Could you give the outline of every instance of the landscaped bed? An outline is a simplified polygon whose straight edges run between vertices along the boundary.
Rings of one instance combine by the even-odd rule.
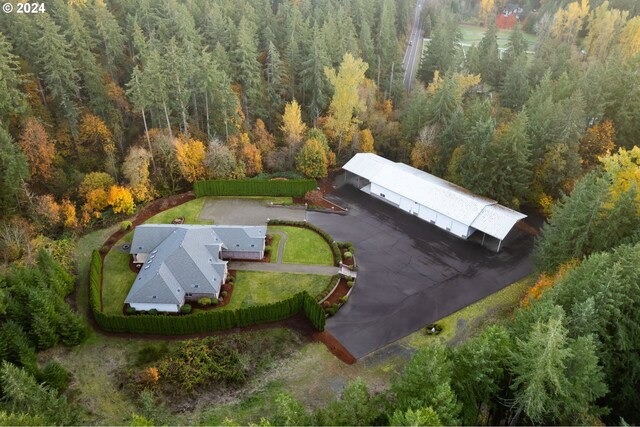
[[[269,231],[281,231],[287,233],[288,237],[284,247],[283,263],[296,264],[335,265],[331,248],[323,238],[317,233],[311,230],[299,227],[287,226],[269,226]]]
[[[332,276],[306,274],[286,273],[243,271],[237,271],[235,283],[232,296],[228,304],[220,308],[233,310],[242,307],[247,307],[253,305],[273,303],[290,297],[302,291],[307,291],[310,295],[314,296],[323,291],[326,287]]]

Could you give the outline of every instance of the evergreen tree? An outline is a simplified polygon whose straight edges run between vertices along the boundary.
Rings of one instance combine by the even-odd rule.
[[[496,88],[499,87],[502,77],[502,70],[497,40],[497,29],[495,21],[493,19],[478,46],[478,51],[480,59],[479,63],[482,80]]]
[[[75,57],[71,47],[61,33],[60,28],[47,14],[39,14],[33,17],[39,34],[37,39],[33,40],[33,48],[37,57],[36,63],[38,68],[38,74],[43,80],[60,113],[68,123],[73,134],[77,131],[78,113],[76,102],[79,96],[78,75],[73,65]]]
[[[501,98],[500,100],[502,105],[513,110],[518,110],[524,105],[528,98],[529,94],[529,83],[527,75],[527,58],[524,54],[519,57],[515,58],[511,65],[507,70],[502,82],[501,91]]]
[[[451,385],[453,366],[447,354],[447,348],[435,343],[416,352],[402,374],[391,386],[396,399],[396,408],[401,411],[426,407],[437,408],[437,413],[443,425],[452,425],[459,424],[459,417],[461,406]]]
[[[0,126],[6,126],[6,121],[10,114],[18,114],[24,112],[26,107],[25,97],[20,88],[23,80],[19,70],[18,58],[11,53],[12,47],[1,32],[0,34]]]
[[[17,204],[17,196],[21,183],[28,179],[29,175],[29,168],[25,156],[18,147],[14,144],[10,135],[4,128],[0,127],[0,185],[2,189],[0,193],[0,213],[5,215],[11,211]]]
[[[258,55],[257,44],[254,33],[251,30],[248,20],[243,16],[238,26],[238,32],[234,51],[233,52],[233,66],[236,71],[237,81],[242,85],[243,91],[242,103],[244,112],[247,119],[251,117],[263,117],[262,102],[262,81],[260,75],[260,65],[257,59]]]
[[[423,83],[428,84],[433,80],[436,70],[443,74],[451,70],[455,71],[461,62],[461,54],[458,47],[461,36],[456,19],[451,15],[443,14],[438,19],[426,51],[421,61],[418,73],[418,77]]]

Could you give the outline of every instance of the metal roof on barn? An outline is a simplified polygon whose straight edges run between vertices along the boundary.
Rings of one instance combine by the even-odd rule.
[[[371,153],[358,153],[342,167],[346,170],[364,178],[405,198],[418,203],[463,224],[475,228],[502,241],[517,222],[526,217],[526,215],[501,205],[497,201],[477,195],[462,187],[428,173],[402,163],[397,163]]]

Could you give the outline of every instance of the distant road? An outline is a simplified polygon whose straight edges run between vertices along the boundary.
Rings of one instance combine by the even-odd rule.
[[[414,71],[416,67],[416,61],[420,62],[421,52],[418,51],[421,45],[420,40],[422,36],[421,29],[420,15],[424,1],[425,0],[418,0],[416,7],[412,28],[406,51],[403,60],[404,76],[403,81],[405,89],[408,93],[410,91],[414,76]]]

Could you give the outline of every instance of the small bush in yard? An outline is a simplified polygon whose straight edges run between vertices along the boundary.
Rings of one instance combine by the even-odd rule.
[[[136,309],[130,306],[127,306],[125,310],[126,314],[134,314],[136,313]]]
[[[158,310],[156,309],[151,309],[147,312],[152,315],[156,315],[158,314]]]
[[[228,294],[228,292],[226,291],[222,291],[221,294],[222,297],[226,297]]]
[[[192,310],[192,306],[189,304],[184,304],[181,308],[181,312],[186,314],[191,312]]]
[[[160,381],[165,381],[187,392],[201,386],[205,386],[214,382],[238,385],[244,383],[247,374],[240,358],[239,353],[232,342],[216,337],[211,337],[203,339],[196,339],[183,342],[175,352],[158,363]]]
[[[350,252],[348,251],[344,253],[344,257],[347,259],[351,259],[353,258],[353,254]]]
[[[64,391],[67,387],[69,382],[69,373],[62,365],[55,361],[49,361],[45,366],[42,371],[42,378],[45,383],[60,392]]]
[[[350,288],[354,287],[355,283],[353,280],[350,280],[346,282],[346,286],[349,288]]]
[[[230,283],[236,282],[235,281],[235,277],[230,275],[227,277],[227,281]]]
[[[212,304],[212,298],[208,297],[202,297],[197,300],[197,301],[199,305],[204,306],[208,306]]]
[[[349,296],[345,295],[339,298],[339,299],[341,303],[346,303],[348,301],[348,297]]]
[[[120,225],[121,230],[125,231],[131,229],[132,227],[132,222],[127,220],[123,221],[122,221]]]
[[[165,342],[160,344],[147,344],[142,347],[138,351],[136,355],[135,363],[139,366],[145,365],[152,362],[155,362],[166,355],[169,350],[168,346]]]
[[[218,305],[219,303],[219,302],[218,298],[212,298],[211,300],[211,304],[214,305]]]

